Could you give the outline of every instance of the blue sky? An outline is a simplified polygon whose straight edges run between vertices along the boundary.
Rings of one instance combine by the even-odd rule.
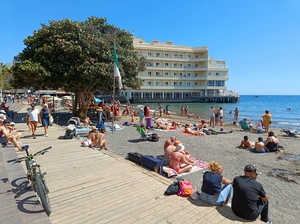
[[[300,79],[300,18],[299,14],[300,6],[300,0],[191,0],[187,1],[177,0],[160,0],[144,1],[130,0],[126,1],[122,0],[111,1],[107,0],[53,0],[49,1],[33,0],[7,0],[1,2],[0,19],[1,23],[0,46],[0,62],[5,63],[12,62],[14,56],[24,49],[23,40],[41,27],[40,23],[46,23],[50,20],[58,20],[66,18],[78,21],[86,20],[89,16],[106,17],[109,23],[130,31],[137,37],[141,37],[149,43],[153,40],[166,41],[173,41],[174,44],[195,47],[208,46],[210,55],[216,59],[225,60],[229,69],[229,79],[226,83],[227,88],[237,91],[241,94],[266,95],[300,95],[299,83]]]

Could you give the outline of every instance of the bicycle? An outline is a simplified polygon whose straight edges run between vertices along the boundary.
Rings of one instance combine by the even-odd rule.
[[[46,184],[46,182],[44,176],[47,173],[42,173],[41,168],[41,166],[37,164],[35,158],[40,155],[42,155],[52,148],[52,146],[46,148],[33,154],[29,154],[28,149],[29,147],[30,146],[26,145],[22,147],[22,150],[25,150],[27,156],[18,158],[12,160],[8,160],[7,163],[9,163],[13,162],[13,164],[18,163],[25,161],[26,165],[27,173],[27,177],[30,182],[33,189],[37,194],[45,211],[48,216],[51,214],[51,207],[50,202],[48,196],[49,190]]]

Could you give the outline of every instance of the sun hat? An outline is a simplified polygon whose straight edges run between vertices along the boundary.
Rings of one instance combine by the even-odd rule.
[[[91,129],[93,130],[97,130],[97,127],[96,126],[92,126]]]
[[[5,114],[6,112],[4,110],[0,110],[0,114],[1,113]]]
[[[0,118],[5,118],[5,115],[4,114],[0,114]]]
[[[15,122],[10,122],[10,125],[15,125]]]
[[[246,167],[245,165],[244,172],[249,172],[249,173],[253,172],[259,175],[260,174],[262,174],[252,165],[247,165]]]

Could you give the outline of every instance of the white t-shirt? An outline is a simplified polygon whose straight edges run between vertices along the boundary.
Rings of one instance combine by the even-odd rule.
[[[37,109],[32,110],[31,108],[28,112],[28,114],[30,117],[30,121],[38,122],[39,119],[38,119],[40,111]]]

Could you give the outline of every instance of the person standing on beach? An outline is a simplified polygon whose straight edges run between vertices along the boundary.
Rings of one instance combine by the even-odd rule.
[[[253,165],[247,165],[244,169],[244,176],[239,176],[234,178],[232,186],[233,188],[232,209],[235,214],[240,217],[249,220],[256,220],[260,214],[261,216],[261,221],[268,223],[272,223],[268,216],[268,204],[269,206],[268,198],[265,192],[263,187],[260,183],[256,181],[256,179],[259,173]]]
[[[222,127],[223,121],[223,111],[222,107],[219,107],[219,115],[220,127]]]
[[[234,120],[233,124],[237,124],[238,122],[239,111],[237,107],[234,111]]]
[[[184,106],[181,106],[181,116],[184,116]]]
[[[262,115],[263,123],[263,125],[265,129],[265,133],[268,133],[269,131],[269,127],[271,123],[271,120],[272,116],[268,110],[265,110],[265,114]]]
[[[210,113],[210,126],[213,126],[214,128],[215,124],[215,111],[213,106],[211,106]]]

